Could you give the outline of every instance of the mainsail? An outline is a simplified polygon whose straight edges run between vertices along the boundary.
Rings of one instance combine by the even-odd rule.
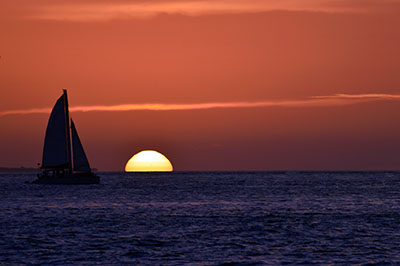
[[[71,120],[72,141],[73,153],[73,169],[74,171],[85,172],[91,172],[90,166],[87,158],[80,140],[73,121]]]
[[[44,147],[43,151],[42,168],[69,168],[70,164],[69,131],[69,123],[68,119],[66,115],[67,103],[66,94],[64,93],[57,101],[51,113],[46,131]]]

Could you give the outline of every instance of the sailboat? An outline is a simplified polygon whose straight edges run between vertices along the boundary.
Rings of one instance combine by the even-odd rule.
[[[63,95],[57,101],[51,112],[46,131],[41,168],[42,172],[38,175],[38,179],[32,182],[35,184],[99,184],[100,178],[92,172],[86,155],[79,137],[74,123],[69,117],[69,113],[67,91],[63,89]]]

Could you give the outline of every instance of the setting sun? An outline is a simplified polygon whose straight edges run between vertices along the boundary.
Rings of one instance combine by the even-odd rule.
[[[172,164],[170,162],[164,155],[156,151],[152,150],[146,150],[138,153],[131,157],[127,163],[125,167],[125,172],[169,172],[173,170]]]

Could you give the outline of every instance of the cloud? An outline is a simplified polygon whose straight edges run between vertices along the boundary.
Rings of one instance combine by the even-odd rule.
[[[76,1],[64,0],[55,1],[43,0],[4,0],[12,4],[15,9],[25,10],[24,16],[31,19],[67,21],[101,21],[115,19],[124,19],[150,17],[160,14],[179,14],[191,16],[195,16],[212,14],[249,13],[263,12],[275,10],[300,11],[340,12],[357,11],[365,11],[369,9],[381,9],[398,3],[398,0],[335,0],[330,1],[320,0],[304,0],[300,1],[296,0],[154,0],[150,1],[138,0],[124,0],[108,1],[100,0],[96,1],[90,0],[80,0]]]
[[[351,105],[366,102],[381,100],[400,100],[400,95],[394,94],[334,94],[336,95],[320,96],[314,96],[310,98],[302,100],[284,100],[270,101],[248,102],[214,102],[202,103],[180,104],[164,104],[160,103],[148,104],[137,104],[105,105],[78,106],[70,107],[70,112],[111,112],[134,111],[173,111],[196,110],[201,110],[222,108],[255,108],[278,107],[325,107],[332,106]],[[51,108],[36,108],[32,109],[10,110],[0,111],[0,116],[13,115],[40,114],[50,113]]]
[[[328,96],[314,96],[311,98],[316,99],[369,99],[376,100],[380,99],[381,100],[400,99],[400,95],[392,94],[378,94],[374,93],[376,94],[336,94]]]

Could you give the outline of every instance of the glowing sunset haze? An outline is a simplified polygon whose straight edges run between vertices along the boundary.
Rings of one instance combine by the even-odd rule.
[[[144,150],[157,150],[166,156],[178,170],[400,170],[400,0],[335,0],[331,1],[313,0],[296,1],[282,0],[171,0],[149,1],[135,0],[99,1],[1,0],[0,7],[0,167],[34,167],[41,159],[45,130],[51,109],[64,87],[68,89],[71,116],[79,126],[79,133],[92,166],[100,170],[123,171],[127,160],[134,154]]]

